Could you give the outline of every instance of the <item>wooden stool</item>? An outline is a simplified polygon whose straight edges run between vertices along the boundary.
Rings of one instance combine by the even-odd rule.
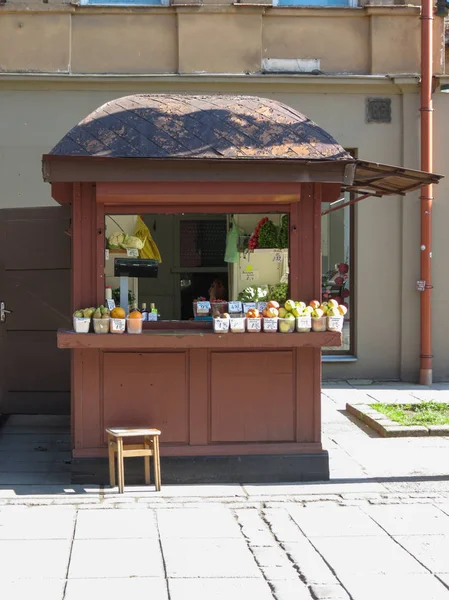
[[[114,488],[116,484],[115,469],[115,454],[117,454],[118,474],[118,483],[119,493],[124,493],[124,458],[129,457],[144,457],[145,477],[145,484],[150,485],[150,456],[154,456],[154,475],[156,491],[160,491],[161,487],[160,455],[159,452],[159,438],[161,431],[157,429],[117,428],[110,428],[106,430],[108,437],[109,465],[110,486]],[[123,438],[127,437],[143,437],[145,442],[138,444],[123,444]]]

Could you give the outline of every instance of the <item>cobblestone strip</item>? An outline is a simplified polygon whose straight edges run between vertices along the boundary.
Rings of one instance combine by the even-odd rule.
[[[254,509],[235,510],[237,520],[247,544],[260,570],[271,589],[273,596],[276,600],[309,600],[313,598],[307,586],[303,581],[293,563],[279,544],[269,527],[262,517],[259,511]]]
[[[301,580],[308,589],[311,597],[315,600],[351,600],[351,598],[328,564],[291,518],[286,509],[271,509],[263,511],[264,521],[280,546],[285,552],[298,574]]]

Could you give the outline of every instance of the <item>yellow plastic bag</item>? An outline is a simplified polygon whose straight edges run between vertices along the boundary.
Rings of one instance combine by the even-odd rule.
[[[159,263],[163,263],[162,262],[161,256],[158,248],[152,237],[149,229],[143,220],[141,216],[137,216],[136,226],[133,234],[144,242],[143,249],[139,250],[139,254],[140,258],[145,259],[156,259]]]

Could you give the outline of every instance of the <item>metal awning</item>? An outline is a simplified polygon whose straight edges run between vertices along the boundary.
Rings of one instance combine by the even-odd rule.
[[[401,167],[366,161],[356,160],[355,165],[353,182],[342,186],[343,191],[359,193],[364,195],[368,194],[372,196],[399,195],[404,195],[409,192],[413,191],[427,184],[437,184],[444,176],[416,170],[408,169]]]

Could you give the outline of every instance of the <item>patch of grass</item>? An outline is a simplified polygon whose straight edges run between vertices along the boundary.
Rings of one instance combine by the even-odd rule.
[[[414,404],[386,404],[378,403],[369,405],[374,409],[387,416],[392,420],[402,425],[408,426],[411,425],[445,425],[449,424],[449,404],[443,403],[439,403],[431,401]]]

